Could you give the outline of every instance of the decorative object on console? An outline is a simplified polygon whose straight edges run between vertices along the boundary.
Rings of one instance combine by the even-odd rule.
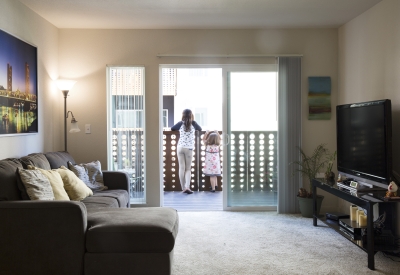
[[[58,87],[62,92],[64,96],[64,137],[65,149],[64,149],[67,153],[67,119],[69,115],[70,112],[72,117],[71,122],[71,128],[69,132],[72,133],[80,132],[80,130],[77,123],[78,122],[71,111],[67,111],[67,97],[70,89],[75,85],[76,81],[72,80],[70,80],[60,79],[56,81]]]
[[[357,215],[358,207],[355,205],[351,205],[350,208],[350,220],[352,221],[356,221],[357,219]]]
[[[328,185],[333,186],[335,183],[335,173],[332,172],[333,162],[335,161],[336,157],[336,150],[332,155],[328,155],[328,162],[327,169],[325,173],[325,181]]]
[[[398,187],[393,180],[389,185],[388,188],[388,192],[387,190],[386,195],[385,197],[389,198],[390,197],[397,197],[397,193]]]
[[[362,227],[366,227],[367,225],[367,216],[364,214],[363,214],[359,216],[359,226]]]
[[[364,210],[358,210],[357,213],[357,224],[360,224],[360,216],[365,215],[364,212]]]

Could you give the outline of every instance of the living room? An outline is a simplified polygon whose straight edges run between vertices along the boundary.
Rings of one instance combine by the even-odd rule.
[[[38,50],[39,115],[39,133],[33,135],[7,136],[1,137],[0,159],[25,156],[31,153],[64,150],[63,131],[63,98],[54,81],[59,78],[73,79],[77,81],[68,98],[68,106],[82,125],[91,124],[92,134],[80,133],[68,136],[68,149],[78,163],[99,159],[106,167],[107,157],[106,65],[144,65],[146,70],[146,125],[147,163],[152,163],[147,176],[147,206],[162,206],[162,191],[159,184],[162,177],[159,136],[161,127],[160,114],[161,96],[159,90],[159,65],[164,64],[213,64],[246,63],[259,64],[270,62],[271,58],[257,58],[249,57],[236,59],[205,57],[156,57],[161,54],[215,55],[222,54],[302,54],[302,143],[305,151],[312,151],[316,144],[326,143],[333,152],[336,147],[336,120],[313,121],[307,120],[307,77],[312,76],[330,76],[332,80],[332,106],[348,103],[369,101],[386,98],[392,99],[393,118],[400,119],[400,82],[397,74],[400,70],[400,0],[370,1],[370,7],[342,24],[333,27],[322,25],[317,27],[293,26],[254,28],[214,28],[146,29],[93,27],[85,28],[78,26],[58,27],[25,5],[28,1],[2,0],[0,4],[0,29],[36,46]],[[321,211],[348,211],[347,204],[341,204],[336,198],[327,196]],[[400,162],[400,144],[393,144],[393,161]],[[400,123],[393,123],[393,140],[400,140]]]

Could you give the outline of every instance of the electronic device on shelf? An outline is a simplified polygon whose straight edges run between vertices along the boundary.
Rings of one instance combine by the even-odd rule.
[[[342,227],[339,227],[339,231],[341,232],[353,240],[361,240],[362,238],[362,236],[355,234],[348,230]]]
[[[343,219],[351,217],[347,214],[336,212],[327,212],[326,214],[326,218],[332,220],[338,221],[339,219]]]
[[[353,195],[357,196],[361,196],[364,193],[368,193],[378,191],[386,191],[386,189],[379,187],[374,187],[373,184],[364,182],[365,181],[357,181],[353,178],[347,178],[340,182],[337,182],[337,185],[340,190],[344,190],[348,191]]]
[[[339,222],[340,227],[344,228],[345,229],[353,234],[361,236],[362,232],[362,228],[363,229],[367,227],[361,227],[354,221],[349,220],[351,219],[340,219]]]
[[[339,187],[345,189],[352,191],[364,189],[365,185],[359,182],[374,184],[372,185],[376,187],[387,188],[392,178],[392,120],[391,101],[387,99],[358,103],[339,105],[336,107],[337,129],[337,167],[340,174],[344,173],[353,178],[353,182],[346,183],[340,182]]]

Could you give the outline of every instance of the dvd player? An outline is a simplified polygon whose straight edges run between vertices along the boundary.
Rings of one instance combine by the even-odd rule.
[[[358,226],[358,223],[349,219],[340,219],[339,221],[339,225],[352,233],[357,235],[361,235],[361,229],[365,229],[366,227],[367,226],[362,227]]]
[[[342,233],[350,238],[352,239],[350,240],[362,240],[362,236],[360,235],[354,234],[346,229],[342,227],[339,227],[340,232],[342,232]]]

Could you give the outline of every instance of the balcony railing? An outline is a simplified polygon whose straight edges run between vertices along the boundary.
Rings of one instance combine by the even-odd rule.
[[[230,137],[230,141],[228,145],[221,145],[220,150],[221,170],[225,169],[222,164],[223,158],[229,156],[230,161],[227,168],[230,172],[230,187],[231,191],[271,191],[276,192],[277,188],[277,131],[233,131]],[[129,172],[131,179],[131,194],[133,200],[143,196],[145,188],[144,165],[144,148],[143,131],[135,129],[114,129],[112,142],[114,165],[115,170],[123,170]],[[179,131],[163,131],[163,163],[164,191],[182,191],[179,179],[179,169],[176,149],[179,138]],[[195,146],[191,170],[192,175],[190,186],[193,191],[208,191],[210,186],[209,177],[204,176],[202,169],[205,155],[204,148],[201,142],[201,137],[205,132],[200,132],[196,131],[195,140]],[[224,186],[224,178],[218,177],[218,191]]]
[[[228,165],[231,180],[230,187],[231,191],[256,191],[260,190],[267,191],[277,191],[277,148],[276,144],[277,138],[277,131],[233,131],[230,138],[230,142],[227,146],[221,145],[220,150],[221,170],[223,171],[222,159],[229,154],[231,162]],[[179,173],[178,160],[176,154],[177,141],[179,140],[179,132],[175,131],[163,131],[163,162],[164,184],[164,191],[182,191],[179,179]],[[204,176],[202,172],[202,168],[204,164],[205,149],[201,142],[201,137],[206,132],[196,132],[194,155],[192,161],[192,176],[190,186],[192,190],[199,191],[208,191],[210,186],[209,177]],[[223,187],[223,178],[218,176],[218,191]]]

